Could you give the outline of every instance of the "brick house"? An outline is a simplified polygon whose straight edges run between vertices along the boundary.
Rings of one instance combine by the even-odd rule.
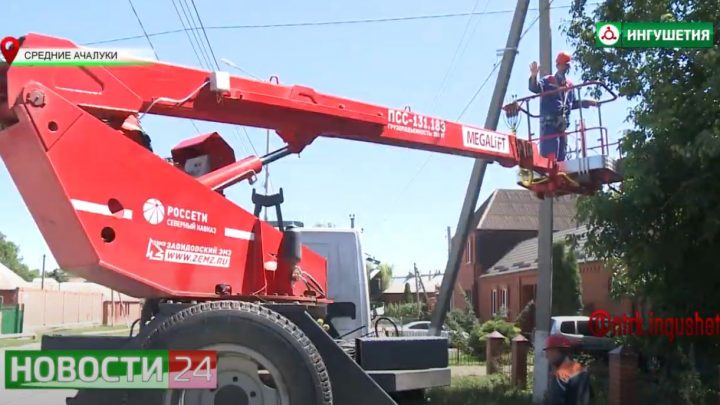
[[[540,201],[532,193],[522,189],[498,189],[493,192],[477,211],[475,231],[469,236],[460,269],[452,303],[455,308],[464,308],[463,295],[457,292],[463,291],[471,297],[475,312],[483,319],[487,319],[487,313],[481,313],[480,302],[486,299],[481,296],[480,277],[484,272],[496,263],[519,243],[537,236]],[[563,196],[554,201],[554,231],[575,228],[575,211],[576,196]]]
[[[501,258],[478,278],[479,293],[478,312],[481,319],[488,319],[499,312],[502,307],[506,308],[508,319],[514,320],[530,301],[534,299],[537,280],[538,250],[538,241],[536,237],[519,243]],[[588,314],[597,309],[603,309],[612,314],[631,313],[632,307],[630,299],[624,299],[618,302],[611,300],[609,296],[611,279],[611,274],[603,269],[603,264],[585,252],[584,246],[586,227],[581,226],[553,233],[553,241],[566,241],[568,236],[576,236],[577,243],[575,253],[581,278],[583,312]],[[521,325],[524,330],[532,330],[535,317],[529,316]]]

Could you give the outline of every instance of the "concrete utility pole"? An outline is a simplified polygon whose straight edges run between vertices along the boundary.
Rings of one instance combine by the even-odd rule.
[[[460,214],[455,234],[452,240],[450,252],[445,270],[437,304],[433,310],[429,335],[439,336],[452,300],[453,290],[456,284],[466,241],[473,226],[473,220],[488,160],[476,159],[473,167]],[[519,0],[517,3],[500,66],[497,79],[489,107],[484,128],[494,131],[497,127],[516,55],[529,5],[529,0]]]
[[[416,263],[414,263],[413,266],[415,279],[416,293],[416,299],[418,310],[418,314],[419,316],[422,312],[422,306],[420,298],[420,284],[419,275]]]
[[[447,226],[447,231],[448,249],[448,253],[450,254],[452,247],[452,242],[451,227],[449,226]]]
[[[41,290],[45,290],[44,289],[45,271],[46,257],[45,253],[44,255],[43,253],[42,260],[41,281]]]
[[[537,404],[542,403],[548,386],[549,365],[542,349],[549,333],[552,302],[552,250],[553,228],[553,197],[547,196],[541,202],[539,210],[538,225],[538,272],[535,303],[534,363],[533,402]],[[552,36],[550,24],[549,0],[539,0],[539,13],[540,76],[552,74]]]

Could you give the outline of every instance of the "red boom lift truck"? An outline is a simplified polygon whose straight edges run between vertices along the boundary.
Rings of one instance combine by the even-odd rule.
[[[591,193],[619,179],[613,160],[604,153],[593,156],[584,155],[563,163],[540,157],[537,145],[528,139],[397,109],[369,104],[325,94],[304,86],[286,86],[152,61],[139,66],[85,67],[0,66],[0,155],[59,265],[82,277],[146,301],[137,333],[128,337],[85,337],[51,336],[43,339],[42,349],[205,349],[218,351],[218,387],[214,390],[162,391],[80,391],[68,404],[376,404],[393,404],[402,391],[449,383],[447,340],[440,337],[397,338],[361,337],[346,343],[332,325],[335,318],[356,316],[356,302],[336,302],[328,292],[327,259],[302,244],[302,229],[275,227],[257,218],[262,207],[279,206],[283,196],[253,195],[256,211],[250,214],[224,197],[223,190],[241,181],[252,181],[265,165],[301,151],[319,137],[333,137],[487,159],[509,168],[519,166],[525,175],[521,183],[538,194]],[[195,137],[174,147],[171,163],[153,153],[144,136],[127,123],[144,113],[274,129],[287,145],[266,155],[236,159],[232,149],[217,132]],[[21,39],[21,48],[78,48],[72,41],[30,33]],[[504,109],[511,118],[526,110],[528,100],[518,100]]]

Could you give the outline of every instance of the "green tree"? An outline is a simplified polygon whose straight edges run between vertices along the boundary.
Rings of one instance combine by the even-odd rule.
[[[470,333],[474,327],[479,323],[478,319],[474,311],[471,297],[467,294],[463,293],[464,297],[465,307],[464,309],[454,309],[448,312],[446,323],[450,329]]]
[[[380,271],[378,275],[382,280],[382,285],[383,291],[389,287],[392,280],[393,272],[393,266],[386,263],[382,263],[378,266]]]
[[[582,309],[582,300],[581,279],[573,249],[566,247],[565,243],[561,242],[555,242],[552,250],[553,258],[552,297],[552,315],[574,315],[579,313]]]
[[[410,285],[411,284],[407,283],[405,285],[403,296],[404,294],[404,299],[405,303],[412,303],[413,301],[413,297]]]
[[[720,183],[720,68],[720,36],[715,26],[714,47],[706,49],[601,49],[594,46],[594,26],[597,21],[719,21],[720,13],[717,0],[634,0],[604,1],[592,12],[585,1],[575,1],[570,11],[572,18],[565,31],[574,47],[576,63],[580,68],[584,79],[600,80],[607,83],[621,96],[634,104],[627,118],[634,128],[625,135],[622,146],[625,157],[622,165],[624,180],[620,190],[610,189],[579,201],[580,218],[589,224],[586,247],[593,255],[607,262],[613,274],[615,292],[651,303],[655,316],[685,316],[695,312],[714,316],[720,291],[720,272],[716,271],[720,241]],[[671,343],[685,349],[692,347],[705,364],[717,364],[720,360],[720,347],[712,338],[684,336],[670,343],[665,339],[647,337],[641,340],[667,353]]]
[[[46,274],[46,277],[54,279],[59,282],[66,282],[70,279],[68,273],[61,269],[56,269]]]
[[[392,281],[393,272],[394,266],[390,264],[384,263],[380,263],[379,265],[375,265],[366,261],[366,271],[369,277],[374,270],[378,269],[380,271],[373,278],[380,278],[382,281],[381,285],[383,291],[389,287]]]
[[[30,270],[27,265],[23,263],[23,259],[20,255],[18,245],[7,239],[4,234],[0,233],[0,262],[12,271],[16,273],[26,281],[30,281],[35,277],[37,277],[37,271]]]

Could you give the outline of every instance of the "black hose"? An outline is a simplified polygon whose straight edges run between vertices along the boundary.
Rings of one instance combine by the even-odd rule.
[[[135,320],[131,325],[129,336],[130,337],[132,338],[133,337],[133,333],[135,325],[139,323],[142,320],[139,318]]]
[[[388,317],[383,316],[378,318],[375,322],[374,328],[376,337],[380,337],[378,330],[378,325],[381,320],[386,320],[390,322],[393,326],[394,327],[396,336],[400,336],[399,330],[397,325],[392,319]]]

